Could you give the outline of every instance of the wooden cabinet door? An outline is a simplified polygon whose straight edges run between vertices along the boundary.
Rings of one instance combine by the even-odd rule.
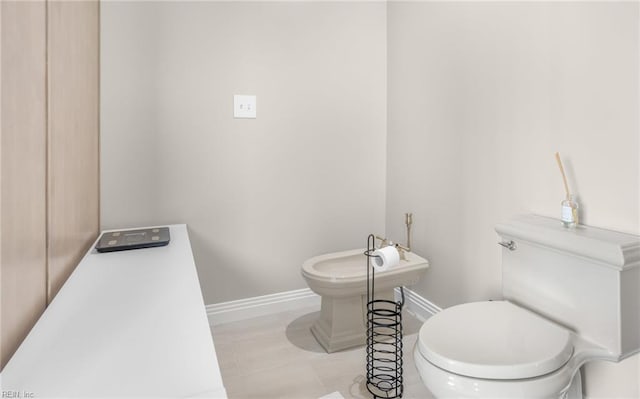
[[[0,6],[0,158],[0,302],[0,369],[4,366],[45,309],[46,303],[46,39],[46,3],[42,1],[1,1]]]
[[[95,1],[49,1],[48,6],[48,226],[48,298],[52,299],[95,239],[99,228],[99,3]]]
[[[0,127],[0,297],[0,370],[5,365],[96,237],[99,230],[99,1],[0,1]]]

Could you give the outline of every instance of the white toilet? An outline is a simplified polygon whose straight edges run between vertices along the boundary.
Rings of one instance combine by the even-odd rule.
[[[582,397],[579,367],[590,360],[601,359],[617,362],[640,351],[640,237],[597,228],[581,226],[573,230],[564,229],[558,220],[533,215],[520,217],[496,227],[502,242],[503,300],[462,304],[444,310],[428,319],[421,328],[414,352],[416,366],[423,382],[437,398],[556,398],[577,399]]]

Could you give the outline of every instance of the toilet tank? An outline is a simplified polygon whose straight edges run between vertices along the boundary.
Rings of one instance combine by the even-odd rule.
[[[496,229],[501,241],[513,241],[517,245],[513,251],[502,247],[502,289],[504,298],[544,316],[573,331],[582,337],[608,349],[612,355],[620,359],[637,352],[640,347],[640,236],[581,225],[574,229],[564,228],[559,220],[535,215],[527,215],[514,218],[506,223],[496,225]]]

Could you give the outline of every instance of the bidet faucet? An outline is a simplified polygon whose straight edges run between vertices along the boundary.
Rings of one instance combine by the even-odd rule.
[[[383,248],[389,246],[394,246],[397,250],[399,254],[401,260],[406,260],[406,252],[410,252],[410,249],[400,244],[394,243],[386,238],[378,237],[380,236],[376,236],[374,237],[378,240],[382,242],[379,248]]]
[[[407,237],[406,246],[398,244],[394,244],[393,242],[386,238],[381,237],[376,235],[375,238],[380,241],[380,249],[388,246],[395,246],[399,253],[401,260],[407,260],[406,255],[407,252],[411,252],[411,235],[412,217],[412,213],[405,213],[405,219],[406,231]]]

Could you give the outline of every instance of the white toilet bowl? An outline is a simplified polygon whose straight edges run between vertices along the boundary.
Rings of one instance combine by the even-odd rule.
[[[416,366],[425,385],[437,398],[533,398],[546,399],[553,398],[582,399],[579,366],[592,358],[607,356],[607,350],[585,341],[568,330],[508,301],[492,301],[471,303],[455,306],[433,316],[422,326],[414,352]]]

